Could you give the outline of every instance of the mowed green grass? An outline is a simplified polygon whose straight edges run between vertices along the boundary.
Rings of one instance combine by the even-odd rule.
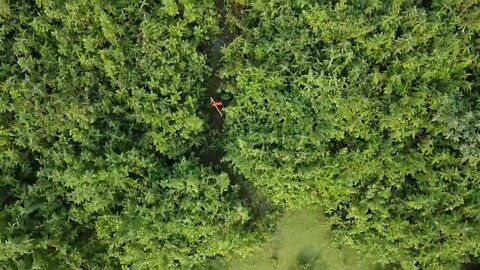
[[[265,244],[263,248],[254,254],[246,258],[242,258],[234,259],[229,262],[228,269],[233,270],[341,270],[345,269],[368,270],[375,270],[374,266],[361,261],[361,256],[352,250],[347,248],[339,248],[335,247],[331,239],[329,227],[327,223],[320,218],[324,215],[319,211],[310,209],[286,214],[281,220],[274,238],[269,242]]]

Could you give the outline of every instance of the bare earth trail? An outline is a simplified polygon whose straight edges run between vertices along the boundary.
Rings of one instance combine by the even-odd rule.
[[[238,189],[240,198],[243,204],[251,210],[251,223],[247,225],[253,229],[256,220],[263,218],[270,212],[276,210],[268,200],[258,192],[251,182],[241,175],[234,171],[228,163],[222,161],[226,153],[223,146],[224,142],[224,133],[223,126],[225,117],[228,117],[224,112],[222,117],[215,108],[210,108],[208,112],[209,116],[209,132],[206,133],[206,145],[201,148],[205,149],[200,156],[201,162],[206,166],[212,167],[215,171],[227,173],[229,176],[231,185]],[[201,50],[207,55],[207,64],[211,69],[211,73],[206,82],[206,86],[208,90],[208,96],[204,103],[208,104],[211,96],[214,100],[221,100],[221,88],[223,84],[222,80],[218,74],[222,66],[222,49],[234,40],[236,35],[236,31],[226,23],[227,10],[225,6],[224,0],[216,0],[216,6],[219,17],[219,24],[221,28],[221,32],[209,43]]]

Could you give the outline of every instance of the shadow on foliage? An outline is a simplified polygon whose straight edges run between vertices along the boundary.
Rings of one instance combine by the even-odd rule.
[[[462,270],[480,270],[480,264],[474,263],[465,263],[467,264],[462,264],[460,268]]]
[[[322,261],[321,260],[320,254],[317,252],[312,252],[311,250],[307,249],[303,249],[297,254],[296,263],[296,264],[289,267],[289,270],[308,270],[323,269],[327,269],[326,264]]]

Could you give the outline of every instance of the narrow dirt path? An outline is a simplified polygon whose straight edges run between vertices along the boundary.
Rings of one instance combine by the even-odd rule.
[[[216,0],[216,5],[218,12],[220,15],[219,23],[222,30],[220,34],[213,40],[208,49],[207,54],[208,64],[212,70],[209,78],[207,82],[208,91],[210,96],[217,100],[219,99],[219,91],[222,84],[222,80],[220,78],[218,73],[221,67],[222,53],[222,48],[229,44],[234,38],[234,36],[230,29],[226,24],[226,10],[225,5],[223,0]],[[223,119],[221,115],[216,110],[212,109],[210,118],[212,126],[215,130],[220,131],[223,126]]]
[[[220,100],[220,88],[222,85],[222,81],[218,74],[221,67],[222,53],[222,48],[229,44],[233,40],[234,36],[226,24],[226,10],[224,0],[217,0],[215,1],[218,14],[220,15],[219,22],[222,31],[204,48],[204,52],[207,56],[207,63],[211,69],[211,73],[206,82],[206,86],[208,90],[208,100],[204,101],[208,103],[211,96],[214,100]],[[221,140],[222,142],[222,131],[225,115],[221,116],[215,108],[210,108],[209,113],[210,132],[207,133],[206,147],[203,149],[208,149],[200,156],[203,163],[214,167],[218,167],[224,155],[224,150],[220,147],[216,147]]]
[[[251,220],[248,226],[252,230],[255,226],[255,222],[262,219],[270,212],[276,210],[271,202],[258,192],[252,183],[243,176],[235,172],[229,163],[221,162],[225,154],[223,128],[225,113],[222,117],[214,107],[209,110],[209,118],[210,130],[207,134],[205,149],[200,157],[203,164],[212,167],[214,171],[228,173],[231,184],[237,187],[239,192],[239,196],[245,206],[251,210]],[[224,0],[215,0],[217,10],[220,15],[219,22],[222,30],[219,35],[204,48],[204,52],[207,56],[207,63],[211,69],[211,74],[206,82],[209,98],[211,97],[215,100],[220,100],[220,94],[222,85],[222,80],[219,75],[219,71],[222,65],[222,48],[228,45],[235,37],[235,32],[226,22],[226,16],[227,12]]]

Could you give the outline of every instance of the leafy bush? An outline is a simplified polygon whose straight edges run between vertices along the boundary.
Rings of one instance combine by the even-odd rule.
[[[34,1],[0,1],[0,90],[0,188],[1,198],[0,225],[0,266],[9,269],[152,269],[188,267],[220,255],[226,255],[235,250],[240,253],[255,236],[242,228],[249,218],[249,212],[237,202],[237,196],[225,174],[216,174],[199,164],[195,152],[201,145],[206,124],[200,110],[201,104],[208,102],[203,82],[210,72],[205,59],[198,49],[219,31],[215,6],[209,1],[163,1],[163,5],[150,1],[60,1],[38,0]]]
[[[208,267],[205,261],[248,251],[270,224],[256,220],[272,202],[291,210],[315,203],[324,207],[338,239],[371,255],[378,263],[400,265],[409,270],[456,266],[480,254],[479,223],[480,104],[478,95],[480,11],[477,1],[467,0],[432,1],[406,0],[324,1],[228,0],[225,25],[221,1],[165,0],[160,1],[100,0],[88,1],[0,0],[0,235],[0,267],[10,269],[184,269]],[[205,105],[220,83],[226,109],[225,134],[219,133],[223,118],[208,124]],[[235,34],[239,34],[222,52],[222,82],[217,81],[218,48]],[[226,163],[205,165],[197,156],[221,158],[224,149]],[[253,183],[259,192],[251,192],[245,178]],[[201,51],[209,51],[209,62]]]
[[[225,62],[222,75],[226,82],[224,94],[230,98],[226,121],[228,137],[227,158],[239,173],[243,174],[277,203],[293,209],[312,203],[321,203],[333,222],[336,235],[341,240],[375,256],[379,263],[400,263],[406,269],[458,266],[458,262],[479,255],[479,176],[478,118],[479,114],[478,81],[478,45],[480,9],[475,1],[417,1],[318,1],[237,1],[231,5],[243,5],[243,18],[230,17],[242,33],[224,50]]]

